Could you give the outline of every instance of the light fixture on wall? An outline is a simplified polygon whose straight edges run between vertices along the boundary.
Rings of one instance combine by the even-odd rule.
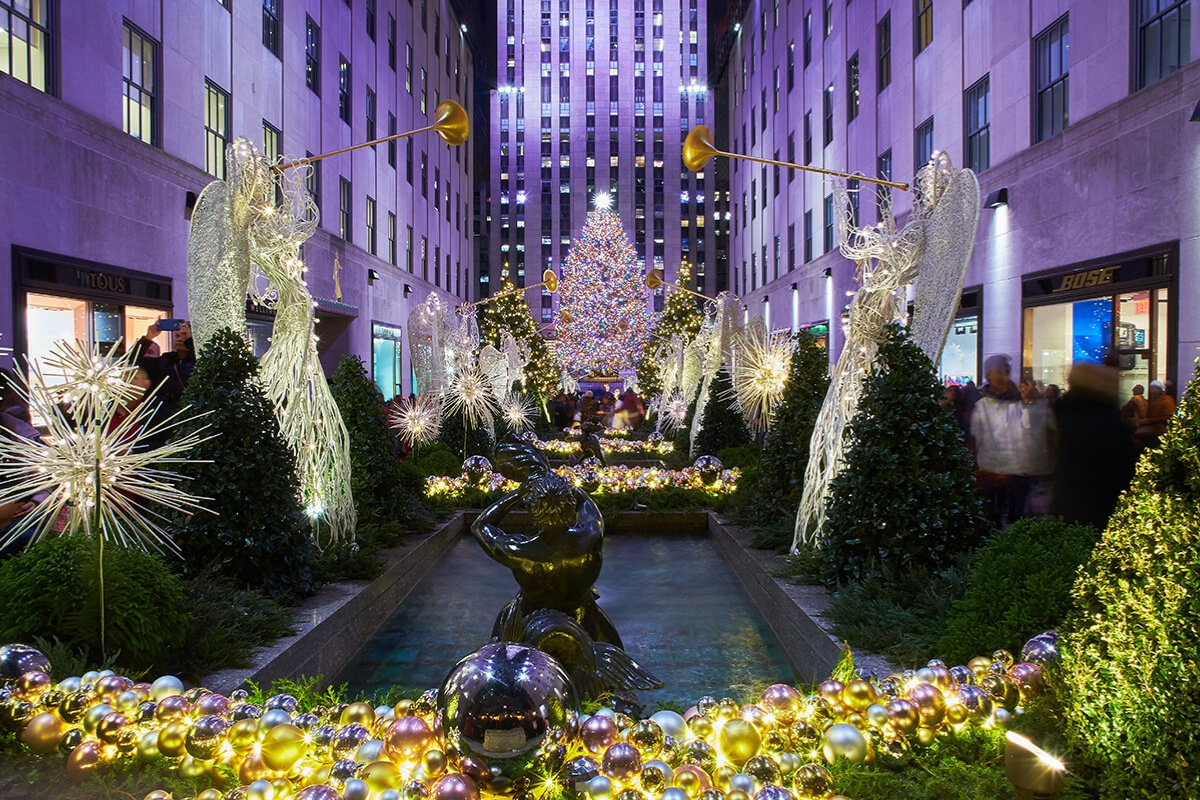
[[[984,208],[995,209],[1008,204],[1008,191],[1006,187],[992,192],[988,195],[984,204]]]
[[[793,293],[798,291],[798,283],[793,283],[790,285],[790,289]]]
[[[367,273],[368,284],[372,285],[380,279],[380,274],[376,269],[372,268],[368,268]]]
[[[831,278],[833,274],[831,267],[825,267],[823,270],[823,277],[827,278]]]
[[[1195,122],[1200,122],[1200,102],[1198,102],[1193,111],[1190,118],[1190,121]]]
[[[403,294],[404,298],[408,298],[411,294],[413,292],[413,288],[411,284],[405,283],[403,285]]]

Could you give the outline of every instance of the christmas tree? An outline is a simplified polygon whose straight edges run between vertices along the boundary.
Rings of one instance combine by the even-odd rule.
[[[703,316],[695,296],[673,288],[666,298],[663,310],[659,316],[654,332],[654,338],[637,363],[637,384],[642,395],[648,397],[660,394],[662,386],[661,365],[655,357],[657,346],[678,336],[687,341],[693,339],[699,331],[703,320]],[[690,278],[690,266],[684,261],[680,267],[677,284],[686,287]]]
[[[579,237],[573,244],[562,269],[557,351],[560,361],[574,374],[612,375],[631,368],[640,356],[649,336],[646,288],[633,246],[624,232],[618,215],[608,210],[597,210],[589,213]]]
[[[558,384],[560,368],[549,345],[539,331],[523,292],[516,290],[505,272],[502,276],[499,290],[494,299],[484,306],[480,322],[480,332],[487,343],[499,348],[502,336],[507,332],[517,343],[528,351],[529,357],[524,366],[524,390],[530,395],[542,399],[553,394]]]

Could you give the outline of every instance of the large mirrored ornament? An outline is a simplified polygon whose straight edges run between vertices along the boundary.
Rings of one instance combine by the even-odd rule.
[[[512,781],[527,772],[554,731],[573,731],[578,719],[577,695],[563,667],[546,653],[528,646],[512,643],[494,643],[484,647],[461,660],[446,677],[438,695],[438,717],[448,745],[484,761],[497,773]]]

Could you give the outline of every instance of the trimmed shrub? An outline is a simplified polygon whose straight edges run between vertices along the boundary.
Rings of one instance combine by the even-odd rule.
[[[752,521],[761,523],[794,517],[802,495],[812,433],[829,385],[829,366],[827,352],[819,346],[815,337],[806,331],[794,335],[796,348],[792,356],[786,392],[767,437],[761,457],[760,475],[749,511]]]
[[[733,399],[732,382],[728,370],[720,369],[709,386],[708,401],[704,408],[700,428],[691,451],[697,456],[718,454],[722,449],[751,444],[752,438],[749,430]]]
[[[1101,796],[1107,798],[1175,798],[1200,796],[1200,729],[1195,720],[1200,693],[1200,527],[1200,376],[1192,379],[1187,396],[1156,449],[1145,452],[1131,487],[1124,495],[1073,590],[1074,609],[1061,629],[1062,664],[1054,676],[1063,704],[1069,738],[1082,755],[1101,764]]]
[[[458,468],[466,457],[473,455],[483,455],[490,458],[495,443],[493,434],[484,427],[468,428],[465,441],[467,453],[463,454],[464,440],[464,415],[460,412],[443,414],[440,434],[436,441],[444,445],[458,455]],[[460,473],[457,468],[449,474],[456,475]]]
[[[394,441],[388,429],[382,396],[368,375],[361,359],[355,354],[343,356],[331,377],[329,386],[349,435],[351,458],[351,489],[360,522],[379,522],[396,517],[402,504],[397,466],[394,454]]]
[[[427,445],[423,445],[413,452],[411,459],[412,466],[421,479],[431,476],[457,476],[461,474],[463,460],[456,449],[440,441]]]
[[[97,541],[82,534],[47,537],[23,552],[0,564],[0,642],[29,641],[35,637],[60,640],[65,647],[81,649],[94,664],[101,662]],[[107,542],[104,550],[105,642],[109,655],[119,652],[117,662],[125,669],[137,671],[169,668],[186,640],[185,596],[179,580],[160,555]]]
[[[877,572],[895,574],[921,568],[934,572],[950,566],[958,555],[978,545],[986,528],[981,503],[975,491],[974,466],[955,418],[938,403],[943,395],[932,364],[900,326],[890,325],[878,352],[873,372],[866,378],[858,408],[845,433],[848,442],[844,466],[831,485],[821,539],[831,583],[839,583]]]
[[[970,658],[1002,648],[1019,655],[1023,643],[1036,634],[1059,626],[1070,610],[1070,590],[1080,566],[1086,562],[1098,538],[1098,532],[1089,526],[1068,524],[1056,517],[1042,520],[1024,519],[995,534],[975,553],[968,578],[966,596],[951,606],[946,632],[936,649],[948,663],[966,663]]]
[[[207,426],[212,437],[192,450],[188,461],[177,470],[185,478],[184,489],[207,499],[204,506],[215,513],[200,512],[176,519],[173,534],[184,555],[183,569],[189,575],[228,579],[237,586],[261,589],[270,595],[304,595],[313,591],[312,568],[316,552],[309,538],[310,526],[302,509],[295,459],[281,434],[275,413],[258,376],[258,365],[241,335],[227,328],[217,332],[206,345],[197,362],[183,398],[197,412],[211,412],[184,430]]]

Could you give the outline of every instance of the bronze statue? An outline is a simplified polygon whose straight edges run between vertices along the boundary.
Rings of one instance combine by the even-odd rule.
[[[604,531],[602,514],[588,495],[552,471],[540,450],[526,442],[510,441],[498,446],[495,460],[499,471],[511,479],[521,481],[520,487],[497,500],[476,519],[470,530],[489,557],[511,570],[521,590],[499,614],[492,631],[493,640],[523,642],[549,652],[564,664],[582,695],[598,696],[606,691],[659,688],[663,683],[640,667],[625,653],[614,625],[597,603],[598,591],[593,587],[602,567]],[[508,533],[499,526],[506,515],[521,505],[530,512],[536,532],[530,534]]]
[[[593,421],[585,421],[581,426],[580,451],[579,459],[581,463],[591,456],[599,461],[601,466],[606,466],[607,462],[602,450],[600,439],[600,435],[604,430],[603,426]]]

